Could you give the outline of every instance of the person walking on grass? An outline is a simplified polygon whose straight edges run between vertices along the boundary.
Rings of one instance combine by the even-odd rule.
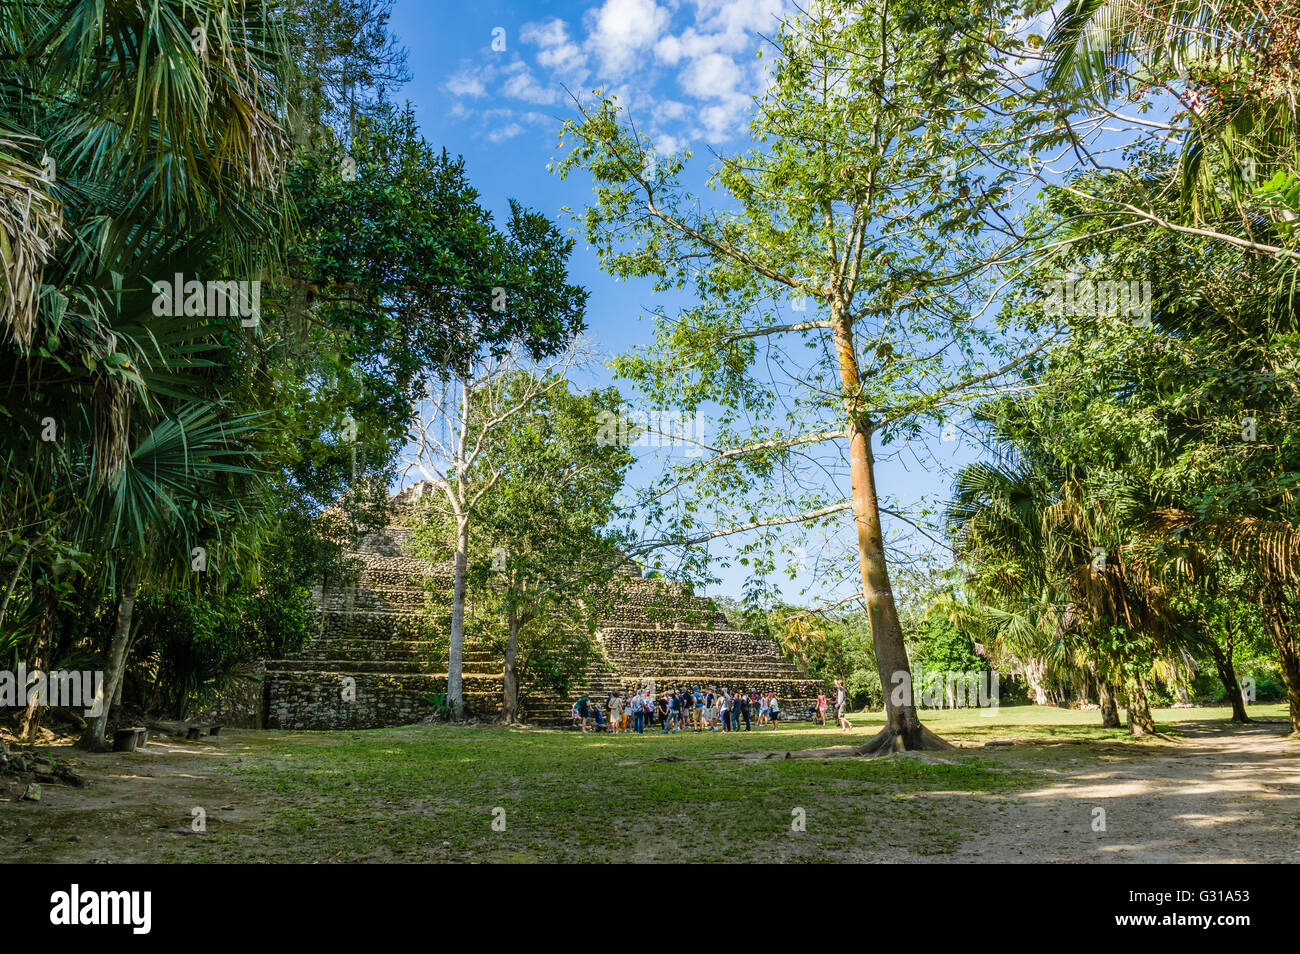
[[[610,730],[612,734],[619,734],[622,730],[625,720],[622,697],[620,691],[615,691],[610,698],[609,710],[610,714]]]
[[[836,698],[835,713],[839,725],[842,730],[847,731],[853,728],[852,723],[846,718],[846,693],[844,685],[840,679],[835,679]]]
[[[824,690],[819,692],[817,700],[815,713],[817,722],[823,726],[826,726],[826,721],[827,699]]]
[[[576,707],[576,712],[580,723],[581,729],[584,733],[588,731],[587,721],[590,715],[589,697],[584,695],[577,700]]]

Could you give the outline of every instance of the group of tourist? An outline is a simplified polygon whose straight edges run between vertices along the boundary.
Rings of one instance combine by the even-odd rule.
[[[689,731],[739,731],[742,723],[746,732],[754,725],[778,728],[781,712],[779,700],[774,692],[716,690],[713,686],[695,686],[656,693],[649,689],[614,690],[606,696],[603,707],[584,694],[572,706],[573,725],[584,731],[634,732],[641,733],[658,725],[662,733]],[[846,717],[845,689],[841,681],[836,680],[835,716],[839,726],[847,731],[853,727]],[[813,721],[826,725],[827,697],[823,691],[809,713]]]
[[[690,689],[681,688],[656,694],[649,689],[616,690],[608,694],[603,709],[586,695],[576,700],[572,711],[574,723],[584,731],[643,732],[658,724],[662,733],[683,731],[739,731],[743,721],[745,732],[755,725],[777,727],[780,719],[780,704],[775,692],[761,693],[756,690],[735,691],[696,686]]]

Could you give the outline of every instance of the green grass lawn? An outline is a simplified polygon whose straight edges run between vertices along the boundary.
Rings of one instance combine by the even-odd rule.
[[[305,861],[465,860],[572,861],[861,859],[901,850],[920,856],[946,853],[993,821],[1008,799],[1034,782],[1052,746],[971,747],[933,756],[875,759],[713,760],[713,754],[791,750],[862,743],[882,721],[880,713],[857,713],[852,733],[807,724],[737,733],[602,735],[566,731],[434,726],[350,732],[247,734],[237,757],[219,769],[243,799],[263,807],[254,822],[210,828],[206,836],[169,848],[166,861]],[[995,738],[1050,742],[1105,742],[1106,757],[1140,756],[1144,743],[1096,726],[1098,714],[1043,707],[1004,708],[992,719],[971,710],[926,712],[925,722],[948,739],[975,745]],[[1165,731],[1176,721],[1212,722],[1226,718],[1228,710],[1159,710]],[[1260,717],[1281,716],[1283,707],[1254,706]],[[801,810],[805,831],[793,830]],[[688,761],[654,761],[669,755]]]

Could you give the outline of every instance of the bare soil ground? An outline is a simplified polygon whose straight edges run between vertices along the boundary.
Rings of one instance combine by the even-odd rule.
[[[1300,863],[1300,742],[1286,737],[1283,723],[1243,726],[1191,724],[1177,741],[1152,740],[1139,746],[1085,742],[1007,747],[1005,762],[1039,773],[1043,783],[1019,792],[996,813],[1001,822],[942,860],[1001,862],[1089,862],[1192,863],[1197,862]],[[1093,829],[1104,816],[1105,830]]]
[[[9,861],[98,863],[157,862],[163,850],[180,839],[194,837],[192,808],[204,806],[237,823],[258,817],[259,807],[242,798],[230,775],[214,773],[214,762],[228,760],[255,746],[234,736],[209,743],[151,739],[144,749],[134,753],[84,753],[62,744],[49,747],[56,757],[69,763],[86,781],[84,788],[46,784],[40,801],[0,802],[0,837]]]

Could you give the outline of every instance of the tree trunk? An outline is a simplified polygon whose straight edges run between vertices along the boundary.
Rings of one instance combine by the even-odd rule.
[[[20,737],[29,744],[35,742],[40,720],[40,706],[43,700],[39,699],[37,693],[32,692],[28,695],[26,708],[20,733]],[[49,608],[44,611],[37,635],[37,650],[33,662],[33,673],[45,670],[47,653],[50,648],[49,623]],[[50,676],[46,673],[47,694],[49,691]]]
[[[1026,680],[1034,694],[1036,705],[1047,705],[1049,700],[1042,681],[1045,673],[1045,667],[1040,659],[1026,660],[1024,667]]]
[[[1300,650],[1290,629],[1284,594],[1280,587],[1271,584],[1261,591],[1260,598],[1270,637],[1277,653],[1282,679],[1287,690],[1291,730],[1292,734],[1300,734]]]
[[[455,719],[462,719],[465,711],[463,692],[463,659],[464,625],[468,548],[468,517],[463,514],[457,515],[457,536],[449,655],[448,660],[447,701]]]
[[[1144,684],[1140,677],[1135,677],[1129,681],[1128,690],[1129,697],[1127,711],[1128,726],[1130,734],[1134,736],[1142,736],[1154,734],[1156,730]]]
[[[1089,665],[1091,672],[1096,682],[1099,706],[1103,728],[1119,728],[1122,724],[1119,717],[1115,694],[1110,684],[1101,676],[1095,661]]]
[[[328,584],[329,576],[328,571],[323,576],[321,587],[321,601],[320,616],[318,628],[318,639],[324,637],[327,616]]]
[[[135,634],[129,634],[123,656],[123,664],[118,672],[112,698],[112,709],[119,709],[121,705],[125,680],[125,673],[127,666],[125,661],[129,660],[131,651],[134,646]]]
[[[24,714],[19,736],[24,742],[31,744],[35,742],[40,722],[40,707],[42,702],[34,690],[28,693],[26,708]],[[42,670],[44,666],[42,658],[38,655],[34,660],[33,672]]]
[[[1241,686],[1237,677],[1231,652],[1226,650],[1211,636],[1206,642],[1207,649],[1214,663],[1217,674],[1225,690],[1232,712],[1231,721],[1244,724],[1250,722],[1245,706]]]
[[[503,699],[502,720],[507,724],[514,724],[519,721],[519,710],[518,687],[516,668],[520,624],[516,608],[512,602],[507,610],[507,625],[508,635],[505,653],[503,672]]]
[[[1183,705],[1190,705],[1188,687],[1193,677],[1191,666],[1181,651],[1173,658],[1173,665],[1175,676],[1175,690],[1179,703]]]
[[[111,712],[112,700],[117,691],[118,683],[125,667],[126,651],[130,636],[132,619],[137,587],[135,581],[128,581],[124,586],[118,605],[116,623],[109,650],[103,683],[98,691],[92,708],[102,705],[102,710],[98,715],[89,717],[79,745],[85,748],[100,749],[105,748],[105,734]]]
[[[863,424],[857,402],[861,384],[847,309],[841,301],[834,306],[833,331],[847,416],[853,511],[855,517],[863,595],[867,607],[885,703],[886,727],[857,751],[862,754],[951,747],[921,725],[911,693],[912,678],[885,557],[869,426]]]
[[[1098,693],[1103,728],[1119,728],[1122,724],[1119,716],[1115,693],[1110,685],[1103,680],[1099,682]]]

